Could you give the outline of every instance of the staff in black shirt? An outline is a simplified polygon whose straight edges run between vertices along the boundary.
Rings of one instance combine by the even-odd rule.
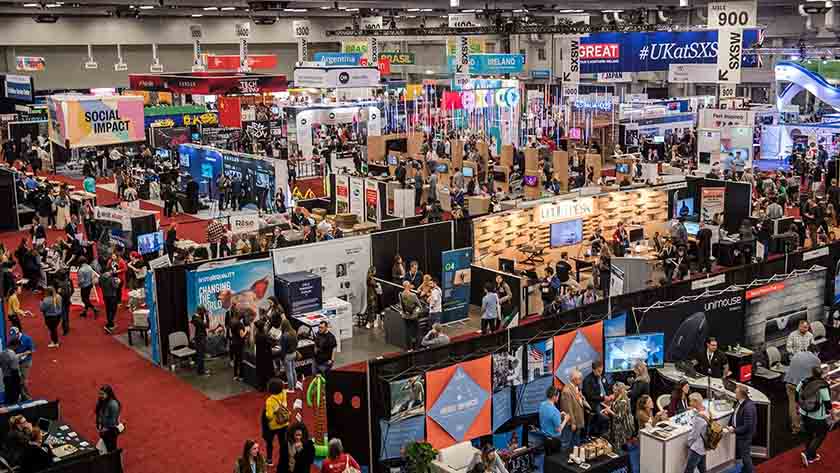
[[[696,360],[697,365],[696,368],[697,372],[705,376],[709,376],[715,378],[722,378],[728,376],[729,372],[727,356],[718,350],[718,341],[713,337],[709,337],[705,345],[705,350],[697,355]]]
[[[242,369],[242,360],[244,348],[244,344],[248,331],[240,317],[239,311],[235,311],[231,314],[230,331],[230,348],[234,374],[233,379],[235,380],[242,381],[241,371]]]
[[[325,375],[333,367],[335,360],[335,350],[337,343],[335,336],[329,330],[329,326],[327,321],[320,321],[318,331],[314,338],[315,354],[315,368],[316,372]]]
[[[191,320],[194,329],[193,340],[193,347],[196,351],[195,358],[196,369],[198,374],[204,376],[210,376],[209,370],[205,369],[204,361],[206,350],[208,318],[208,314],[207,310],[203,305],[199,305]]]

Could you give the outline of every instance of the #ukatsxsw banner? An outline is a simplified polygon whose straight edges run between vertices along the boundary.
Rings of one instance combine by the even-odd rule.
[[[198,306],[202,305],[208,310],[210,320],[208,330],[214,330],[218,327],[224,327],[224,314],[234,304],[240,309],[249,312],[249,317],[257,316],[260,308],[268,308],[268,298],[274,295],[274,274],[272,260],[263,259],[191,271],[187,273],[187,309],[190,317],[194,314]]]
[[[717,64],[718,30],[705,31],[677,32],[597,33],[581,38],[580,51],[581,72],[586,73],[662,71],[668,71],[670,64]],[[748,47],[758,40],[759,30],[744,30],[743,46]],[[759,59],[754,55],[743,55],[742,67],[756,67]]]
[[[443,308],[442,321],[446,323],[468,317],[471,275],[472,247],[442,252],[443,277],[442,282],[442,302]]]
[[[481,358],[428,372],[427,376],[426,423],[427,439],[437,450],[455,444],[491,433],[491,356],[486,356]]]
[[[61,145],[68,144],[70,148],[74,148],[145,141],[143,98],[135,96],[58,96],[49,98],[51,103],[48,107],[51,125],[55,130],[51,132],[51,137]]]

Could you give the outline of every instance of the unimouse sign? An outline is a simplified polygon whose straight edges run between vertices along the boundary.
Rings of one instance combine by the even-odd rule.
[[[84,113],[84,120],[90,124],[93,133],[97,134],[104,133],[127,132],[129,128],[130,121],[123,119],[120,115],[118,110],[102,110],[98,111],[89,111]]]

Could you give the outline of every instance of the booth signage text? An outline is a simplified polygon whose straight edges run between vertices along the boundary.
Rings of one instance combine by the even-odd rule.
[[[572,200],[565,200],[553,203],[541,205],[539,208],[539,222],[543,224],[552,223],[565,220],[575,219],[591,215],[594,211],[594,201],[591,197]]]

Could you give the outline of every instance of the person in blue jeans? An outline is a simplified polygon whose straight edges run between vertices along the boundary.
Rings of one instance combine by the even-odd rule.
[[[705,409],[702,395],[698,393],[692,393],[689,397],[689,406],[697,412],[693,419],[687,442],[689,451],[687,463],[684,473],[694,473],[695,469],[701,473],[706,473],[706,461],[705,438],[709,421],[708,414]]]

